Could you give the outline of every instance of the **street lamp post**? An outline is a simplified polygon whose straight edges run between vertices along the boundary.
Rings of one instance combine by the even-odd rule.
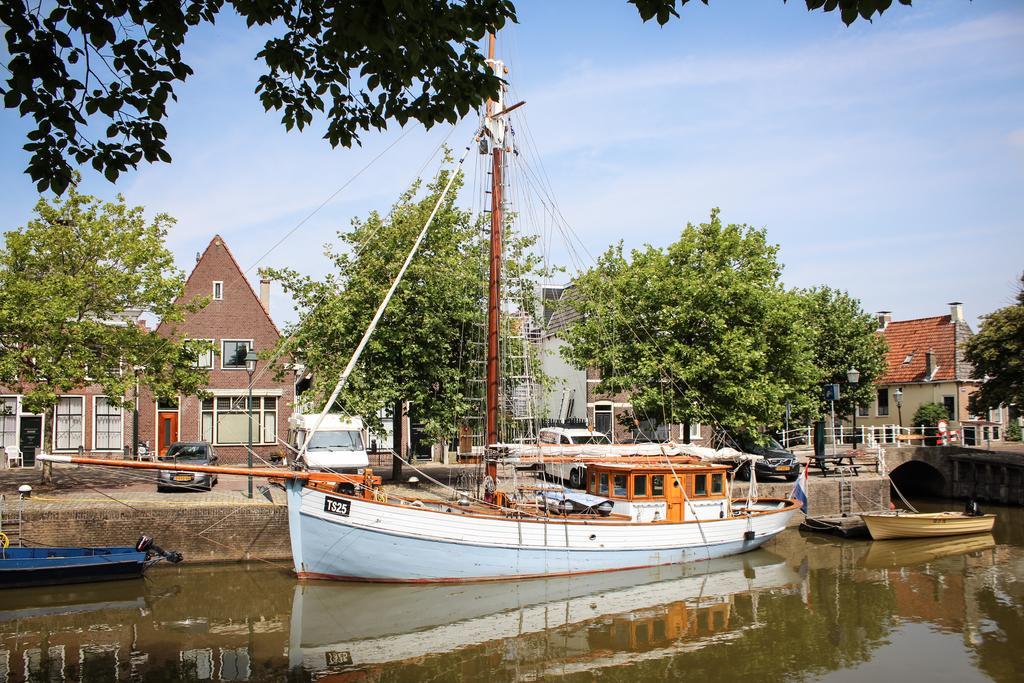
[[[851,397],[853,400],[853,423],[852,427],[853,435],[853,450],[857,450],[857,430],[856,426],[857,408],[857,401],[855,397],[855,391],[859,380],[860,372],[851,366],[847,373],[847,378],[851,388]]]
[[[248,399],[247,403],[248,423],[248,446],[247,450],[248,460],[248,466],[251,470],[253,466],[252,435],[252,393],[253,375],[255,371],[258,355],[251,346],[247,351],[244,358],[246,370],[248,374]],[[248,478],[248,498],[253,499],[253,479],[251,475]]]
[[[894,397],[897,405],[898,413],[899,427],[902,428],[902,401],[903,393],[902,389],[898,387],[894,393]]]

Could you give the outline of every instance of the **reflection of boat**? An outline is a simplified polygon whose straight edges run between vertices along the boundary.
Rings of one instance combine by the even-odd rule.
[[[322,671],[403,661],[586,622],[618,614],[634,615],[660,607],[677,612],[714,606],[721,611],[731,595],[798,584],[799,576],[776,555],[762,551],[745,557],[719,559],[698,563],[570,578],[566,577],[501,584],[441,584],[417,586],[319,583],[299,584],[295,589],[291,624],[290,666]]]
[[[873,541],[862,561],[864,568],[893,568],[918,564],[933,561],[944,557],[961,555],[995,547],[995,540],[991,534],[976,535],[934,539],[925,538],[921,539],[893,540]]]
[[[912,513],[898,511],[890,513],[861,514],[860,517],[864,520],[873,539],[878,540],[900,538],[925,538],[983,533],[990,533],[993,529],[995,518],[993,514],[971,516],[959,512]]]
[[[10,621],[41,617],[60,616],[100,611],[121,610],[137,610],[145,607],[145,582],[132,582],[127,584],[93,583],[77,587],[55,590],[48,587],[33,587],[5,593],[0,610],[0,623]]]

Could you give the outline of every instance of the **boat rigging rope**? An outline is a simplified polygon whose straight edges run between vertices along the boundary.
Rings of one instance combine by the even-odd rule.
[[[695,520],[703,542],[703,546],[706,553],[706,561],[711,561],[710,548],[700,519],[688,497],[685,489],[670,459],[664,451],[664,445],[661,450],[671,471],[676,484],[682,493],[684,501],[684,511],[686,506],[689,506],[694,515]],[[727,501],[730,506],[730,514],[731,512],[731,501]]]
[[[903,495],[892,479],[891,476],[887,475],[887,479],[889,480],[890,484],[897,494],[903,503],[914,513],[918,513],[918,511]]]

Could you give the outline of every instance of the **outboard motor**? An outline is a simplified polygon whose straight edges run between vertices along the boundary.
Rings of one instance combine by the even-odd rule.
[[[138,552],[143,552],[147,553],[147,557],[154,556],[168,561],[173,564],[180,563],[183,559],[182,553],[174,551],[167,551],[156,545],[153,538],[146,535],[142,535],[137,542],[135,547]]]

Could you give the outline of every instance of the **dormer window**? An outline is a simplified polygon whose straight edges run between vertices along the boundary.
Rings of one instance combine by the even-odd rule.
[[[213,300],[223,300],[223,281],[213,281]]]

